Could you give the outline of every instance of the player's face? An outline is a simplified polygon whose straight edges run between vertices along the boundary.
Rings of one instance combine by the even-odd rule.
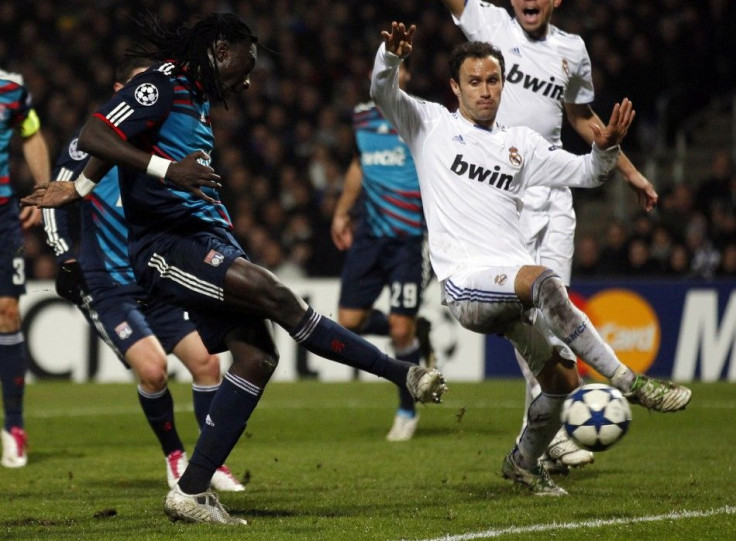
[[[460,113],[467,119],[481,126],[490,127],[494,124],[500,101],[503,84],[500,65],[497,59],[491,55],[481,58],[466,58],[459,68],[459,81],[451,80],[451,87],[458,99]]]
[[[217,49],[217,60],[220,77],[221,82],[225,90],[226,95],[234,93],[238,93],[250,87],[250,74],[255,65],[257,49],[255,44],[242,42],[233,44],[219,43]]]
[[[552,17],[553,10],[560,5],[562,0],[510,0],[517,20],[524,30],[533,38],[540,39],[545,37]]]

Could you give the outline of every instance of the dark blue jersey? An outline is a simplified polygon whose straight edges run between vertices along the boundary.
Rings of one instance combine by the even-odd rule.
[[[127,242],[128,231],[122,206],[118,178],[118,168],[112,168],[100,181],[94,191],[81,202],[81,209],[79,255],[74,254],[72,248],[76,235],[70,234],[70,213],[76,211],[75,207],[64,207],[56,209],[44,209],[44,225],[47,235],[47,242],[53,249],[59,263],[71,258],[78,259],[88,286],[93,293],[100,288],[130,286],[134,290],[138,289],[128,257]],[[51,177],[56,181],[72,181],[81,173],[89,160],[89,155],[77,149],[77,136],[62,151]]]
[[[167,159],[178,161],[199,149],[211,157],[214,141],[209,115],[210,105],[190,80],[172,64],[166,63],[151,68],[135,77],[102,106],[95,116],[107,123],[121,137],[138,148]],[[122,200],[132,242],[143,235],[195,229],[201,230],[203,225],[232,229],[229,216],[223,204],[208,203],[166,181],[148,176],[145,172],[121,168],[119,174]],[[202,188],[212,199],[219,200],[219,194],[213,188]]]
[[[0,70],[0,204],[5,204],[13,197],[14,193],[9,177],[10,143],[14,131],[20,129],[23,124],[31,113],[31,98],[23,83],[22,77],[18,74],[10,73]]]
[[[358,233],[376,237],[389,237],[422,236],[424,231],[424,221],[417,173],[413,159],[408,147],[399,136],[396,131],[384,118],[373,102],[357,105],[353,114],[353,125],[360,158],[363,179],[362,183],[363,197],[362,222]]]

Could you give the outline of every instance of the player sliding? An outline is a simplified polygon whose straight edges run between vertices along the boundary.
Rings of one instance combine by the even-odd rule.
[[[244,525],[245,519],[230,516],[208,488],[214,472],[221,466],[241,435],[279,361],[267,319],[286,329],[295,340],[311,352],[385,378],[406,389],[420,402],[438,401],[446,387],[439,371],[394,360],[358,336],[317,313],[270,272],[250,262],[233,236],[229,215],[219,199],[220,178],[209,165],[214,139],[210,119],[210,106],[248,88],[257,53],[256,38],[246,24],[233,14],[211,14],[192,25],[168,30],[152,17],[141,18],[142,37],[148,44],[138,45],[132,55],[156,59],[159,63],[126,85],[91,117],[80,134],[79,148],[94,156],[76,182],[56,182],[34,191],[23,203],[45,207],[58,206],[87,195],[111,163],[118,166],[123,207],[129,226],[129,255],[138,282],[153,296],[186,308],[210,353],[230,350],[234,360],[215,395],[199,439],[183,476],[166,497],[165,511],[171,519]]]
[[[524,192],[530,186],[594,187],[600,185],[616,165],[621,143],[635,115],[629,99],[614,106],[608,126],[593,125],[594,143],[590,155],[574,156],[547,142],[542,136],[526,127],[504,128],[495,123],[505,81],[502,51],[485,42],[467,42],[455,48],[450,57],[451,87],[460,104],[453,114],[440,105],[413,98],[398,87],[398,66],[411,52],[415,27],[393,22],[390,31],[381,32],[384,40],[376,56],[370,93],[376,103],[410,148],[417,168],[428,230],[431,263],[441,285],[443,302],[464,327],[480,333],[502,333],[527,360],[543,391],[528,407],[528,424],[502,464],[503,476],[528,487],[534,494],[558,496],[568,494],[551,480],[539,461],[560,426],[560,410],[567,395],[581,384],[574,361],[562,355],[550,338],[554,334],[634,401],[657,411],[678,411],[686,406],[692,395],[688,388],[635,374],[618,360],[584,314],[569,301],[564,282],[552,270],[536,264],[524,245],[518,214]],[[539,309],[544,317],[534,317]]]

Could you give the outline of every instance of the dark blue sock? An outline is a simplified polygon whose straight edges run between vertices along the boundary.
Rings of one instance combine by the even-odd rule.
[[[227,372],[212,402],[199,438],[187,468],[179,481],[179,486],[184,493],[197,494],[207,490],[215,470],[223,464],[245,429],[248,420],[257,405],[263,390],[242,378]]]
[[[309,308],[300,322],[290,333],[293,339],[309,351],[326,358],[373,374],[389,380],[401,387],[405,386],[406,378],[411,364],[392,359],[364,339]]]
[[[21,330],[9,333],[0,333],[0,379],[2,390],[4,413],[4,428],[8,431],[13,427],[24,428],[23,411],[23,401],[25,386],[25,376],[27,368],[27,359],[24,338]]]
[[[402,352],[396,352],[396,359],[416,365],[420,364],[421,355],[417,342]],[[404,386],[399,386],[399,409],[403,410],[406,413],[415,412],[415,400]]]
[[[192,386],[193,402],[194,414],[201,432],[205,422],[206,416],[208,413],[213,399],[216,393],[219,388],[220,384],[209,386],[205,386],[194,384]]]
[[[185,450],[175,428],[174,415],[173,400],[167,387],[163,390],[157,393],[147,393],[138,386],[138,393],[139,401],[141,405],[148,422],[161,445],[164,455],[168,455],[176,450]]]
[[[358,334],[363,335],[367,334],[381,336],[388,336],[390,329],[388,317],[385,313],[374,308],[370,313],[363,326],[359,331]]]

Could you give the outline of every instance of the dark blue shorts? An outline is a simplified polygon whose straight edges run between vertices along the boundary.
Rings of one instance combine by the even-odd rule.
[[[185,308],[210,353],[217,353],[227,350],[224,339],[228,332],[236,328],[262,324],[263,318],[250,318],[225,306],[223,285],[225,274],[237,257],[247,258],[245,253],[231,234],[227,230],[215,229],[214,230],[162,235],[141,244],[144,248],[136,251],[135,244],[131,245],[131,259],[139,282],[151,296]]]
[[[424,252],[424,237],[384,238],[357,236],[348,252],[341,276],[341,290],[339,303],[341,308],[366,309],[372,307],[386,285],[390,288],[390,312],[411,316],[416,316],[421,304],[429,268],[429,264]]]
[[[125,364],[124,355],[131,346],[141,339],[153,335],[158,339],[166,353],[171,353],[176,345],[185,337],[196,330],[194,324],[186,318],[184,310],[177,306],[165,303],[157,299],[147,299],[140,288],[119,287],[104,290],[96,289],[85,299],[85,303],[81,308],[83,314],[94,327],[99,335]]]
[[[19,297],[26,292],[25,283],[25,263],[23,255],[23,238],[19,218],[19,212],[16,200],[11,198],[8,202],[0,205],[0,297]]]

